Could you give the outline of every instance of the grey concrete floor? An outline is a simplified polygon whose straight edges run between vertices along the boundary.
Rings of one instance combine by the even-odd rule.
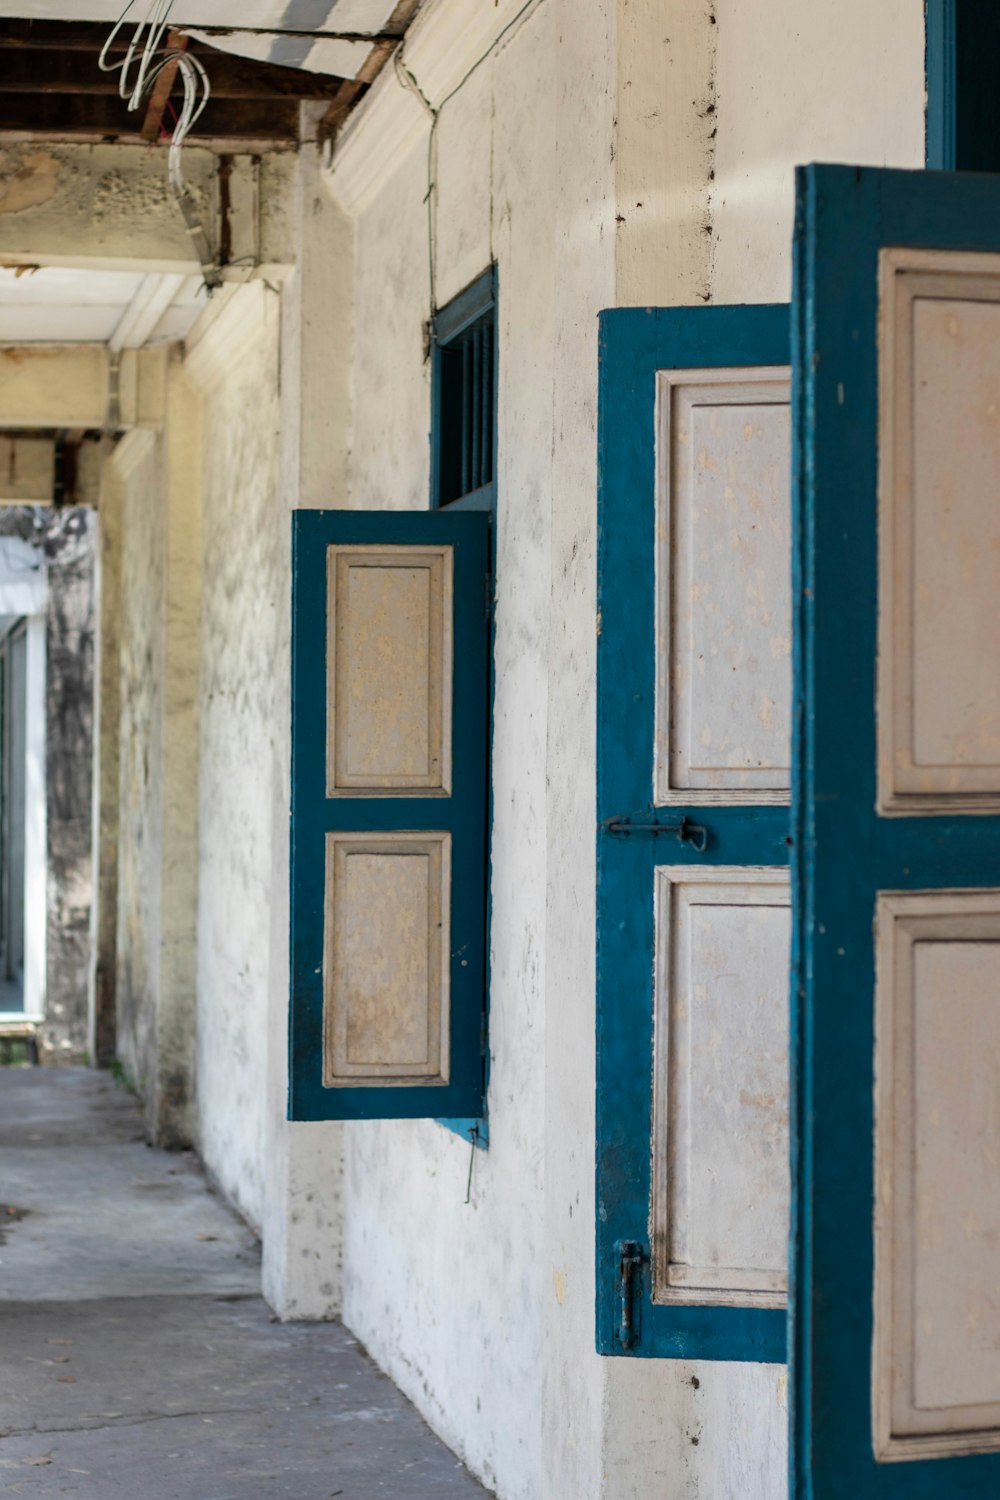
[[[82,1069],[0,1069],[0,1495],[108,1500],[371,1500],[482,1500],[486,1494],[339,1324],[278,1324],[259,1296],[259,1259],[255,1237],[206,1186],[193,1154],[155,1151],[145,1146],[136,1102],[106,1075]]]

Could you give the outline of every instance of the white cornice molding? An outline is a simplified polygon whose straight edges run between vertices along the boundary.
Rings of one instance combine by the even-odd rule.
[[[430,129],[432,112],[458,87],[524,7],[524,0],[431,0],[419,13],[404,43],[402,55],[408,72],[414,77],[425,102],[399,77],[395,58],[390,60],[338,137],[332,163],[323,173],[328,187],[339,205],[349,214],[358,215],[371,203],[387,180]],[[523,17],[528,20],[537,6],[532,6]]]
[[[431,124],[431,115],[412,90],[401,83],[391,59],[338,138],[332,165],[323,171],[326,185],[339,206],[351,216],[360,214],[374,199],[384,184],[417,144],[426,140]]]
[[[524,0],[451,0],[433,0],[419,14],[403,46],[407,67],[415,77],[424,95],[435,109],[455,89],[525,7]],[[524,15],[526,21],[537,7],[533,5]]]
[[[184,370],[195,385],[205,392],[219,383],[240,361],[247,345],[256,337],[265,333],[267,326],[267,289],[261,280],[242,285],[226,287],[217,292],[205,312],[195,326],[185,348]]]

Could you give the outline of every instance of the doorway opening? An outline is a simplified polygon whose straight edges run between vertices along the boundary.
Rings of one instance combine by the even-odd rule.
[[[96,517],[88,508],[9,504],[0,506],[0,1035],[44,1062],[81,1062],[86,1054],[91,915],[94,651]]]

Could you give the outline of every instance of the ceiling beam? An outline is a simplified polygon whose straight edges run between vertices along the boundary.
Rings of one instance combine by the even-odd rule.
[[[77,145],[64,139],[59,152],[38,151],[35,137],[30,141],[4,140],[6,180],[16,183],[22,199],[16,212],[0,213],[0,262],[12,265],[85,266],[101,269],[193,275],[199,268],[183,218],[165,182],[164,149],[120,144]],[[201,140],[185,147],[185,180],[199,196],[208,216],[205,227],[213,246],[220,244],[219,199],[220,153],[231,157],[229,218],[233,280],[246,279],[249,266],[264,265],[272,279],[295,261],[294,214],[296,167],[293,142],[285,150],[270,143],[252,149],[232,139],[209,150]],[[93,208],[110,180],[116,185],[112,211],[94,215]]]
[[[141,139],[139,122],[116,96],[98,95],[48,95],[37,97],[0,93],[0,131],[73,138],[96,137],[106,140]],[[190,139],[194,142],[207,138],[236,141],[250,140],[295,142],[298,138],[298,99],[255,98],[223,101],[210,99]]]
[[[182,273],[166,274],[151,274],[145,276],[122,315],[108,342],[112,351],[117,352],[125,348],[140,348],[152,336],[159,322],[187,280]]]

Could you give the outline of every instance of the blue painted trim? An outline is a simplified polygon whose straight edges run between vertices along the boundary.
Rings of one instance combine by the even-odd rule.
[[[496,283],[496,265],[492,264],[443,308],[436,310],[434,316],[434,332],[437,339],[445,341],[458,335],[495,305]]]
[[[293,516],[291,866],[291,984],[289,1050],[289,1119],[298,1120],[438,1117],[480,1119],[484,1111],[484,1018],[486,967],[487,796],[489,712],[489,517],[483,513],[296,511]],[[452,833],[450,1079],[446,1086],[326,1089],[322,1083],[322,978],[325,832],[338,829],[377,831],[412,829],[448,830]],[[453,785],[450,797],[327,798],[325,793],[326,695],[326,551],[335,542],[353,544],[451,544],[454,548],[454,637],[461,646],[454,652]]]
[[[489,1146],[489,1131],[488,1118],[484,1115],[479,1118],[451,1119],[435,1117],[434,1123],[466,1141],[477,1149],[486,1150]]]
[[[790,358],[789,307],[777,306],[610,310],[601,314],[598,437],[598,594],[601,625],[598,644],[597,805],[598,930],[597,941],[597,1349],[603,1354],[779,1362],[786,1356],[786,1318],[783,1310],[653,1305],[647,1262],[637,1274],[638,1339],[625,1351],[619,1340],[621,1289],[616,1270],[616,1244],[636,1242],[649,1254],[651,1108],[653,1055],[653,886],[657,864],[788,864],[789,811],[781,806],[664,808],[657,817],[672,823],[685,816],[710,830],[709,846],[703,854],[670,836],[622,838],[601,831],[606,818],[652,811],[654,703],[654,423],[656,371],[667,368],[786,365]]]
[[[877,485],[878,342],[877,265],[881,246],[1000,252],[1000,179],[982,176],[814,165],[797,173],[794,353],[794,650],[795,722],[793,752],[793,1162],[790,1492],[798,1500],[993,1500],[1000,1492],[1000,1455],[875,1464],[872,1453],[869,1371],[872,1338],[873,1076],[875,958],[872,928],[877,890],[1000,885],[1000,817],[984,815],[884,818],[876,815]]]
[[[926,167],[934,169],[954,170],[956,163],[955,138],[956,112],[956,0],[925,0],[925,74],[926,78],[925,155]]]

